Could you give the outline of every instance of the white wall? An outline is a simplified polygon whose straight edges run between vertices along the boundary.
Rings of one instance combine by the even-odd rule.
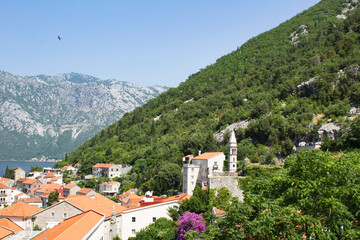
[[[200,166],[191,164],[185,164],[183,170],[183,192],[189,194],[189,195],[193,195],[193,192],[197,182]]]
[[[142,207],[125,211],[122,213],[121,226],[121,236],[119,236],[122,240],[126,240],[130,237],[133,237],[137,234],[133,234],[132,231],[133,229],[137,232],[154,222],[153,221],[153,216],[157,219],[163,217],[170,219],[167,209],[176,205],[179,206],[178,201],[173,201],[165,203],[157,204],[150,206]],[[131,222],[133,217],[135,217],[135,222]]]
[[[103,238],[104,234],[104,218],[102,218],[98,224],[82,239],[91,240],[98,240]]]

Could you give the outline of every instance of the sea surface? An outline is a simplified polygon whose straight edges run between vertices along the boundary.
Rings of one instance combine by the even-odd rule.
[[[16,168],[21,167],[27,173],[29,173],[31,168],[31,166],[35,166],[37,165],[43,167],[52,167],[56,162],[35,161],[27,160],[22,160],[18,161],[14,160],[0,160],[0,174],[1,178],[5,173],[6,167],[7,166],[10,168]]]

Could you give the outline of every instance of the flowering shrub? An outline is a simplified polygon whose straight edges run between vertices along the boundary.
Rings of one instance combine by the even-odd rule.
[[[204,232],[206,228],[206,224],[201,215],[203,214],[198,214],[190,212],[186,212],[181,216],[179,217],[177,225],[178,235],[177,239],[180,240],[186,240],[185,235],[187,231],[193,230],[198,232],[198,236],[200,236],[202,232]]]

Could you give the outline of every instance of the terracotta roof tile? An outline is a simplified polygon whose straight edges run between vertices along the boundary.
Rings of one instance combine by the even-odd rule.
[[[113,166],[115,164],[103,164],[99,163],[95,165],[92,167],[103,168],[109,168]]]
[[[104,182],[101,184],[106,186],[107,185],[114,185],[118,183],[119,182],[115,182],[111,181],[112,182]]]
[[[70,189],[74,187],[75,186],[77,185],[70,183],[68,184],[63,188],[66,189]]]
[[[193,158],[194,161],[194,159],[197,160],[206,160],[214,157],[220,154],[224,154],[221,152],[208,152],[204,153],[198,156]]]
[[[1,227],[0,228],[0,239],[2,239],[8,236],[15,234],[14,232],[8,229]]]
[[[47,172],[43,174],[44,176],[44,178],[52,178],[56,176],[54,174],[50,172]]]
[[[27,179],[24,178],[20,178],[16,181],[19,182],[23,182]]]
[[[83,188],[78,191],[77,192],[77,193],[86,194],[90,192],[91,191],[93,190],[89,188]]]
[[[34,214],[42,210],[41,208],[34,206],[21,202],[20,202],[13,205],[12,205],[0,210],[0,216],[11,217],[29,217]]]
[[[2,183],[0,183],[0,189],[9,189],[10,187]]]
[[[95,193],[94,198],[93,198],[86,196],[69,196],[65,201],[83,210],[84,211],[90,210],[94,210],[108,217],[112,215],[113,207],[114,209],[116,214],[120,213],[126,208],[119,204],[101,195],[102,194]]]
[[[36,179],[25,179],[27,180],[23,181],[23,184],[30,184],[30,185],[34,183],[34,182],[38,180]]]
[[[19,201],[21,201],[25,203],[42,203],[41,199],[39,197],[36,197],[32,198],[24,198]]]
[[[9,219],[8,218],[4,218],[0,220],[0,226],[3,227],[4,227],[11,230],[12,231],[17,233],[18,232],[23,231],[23,229],[15,223]]]
[[[65,220],[52,228],[45,231],[35,238],[33,240],[53,240],[82,239],[103,219],[103,215],[94,211],[90,210],[72,217]]]
[[[11,180],[11,179],[6,178],[2,177],[1,179],[0,177],[0,183],[4,183],[3,184]]]
[[[189,199],[191,196],[186,193],[183,193],[178,195],[166,198],[162,198],[154,196],[154,201],[152,202],[145,202],[141,201],[139,206],[136,208],[139,208],[147,206],[155,205],[157,204],[169,202],[177,200],[181,202],[182,201],[186,199]],[[129,210],[127,207],[124,211]],[[133,209],[137,207],[135,207],[130,208]],[[128,206],[123,206],[126,207]]]

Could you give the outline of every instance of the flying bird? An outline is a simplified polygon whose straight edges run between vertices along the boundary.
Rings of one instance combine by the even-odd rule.
[[[58,35],[58,40],[62,40],[63,39],[59,36]]]

